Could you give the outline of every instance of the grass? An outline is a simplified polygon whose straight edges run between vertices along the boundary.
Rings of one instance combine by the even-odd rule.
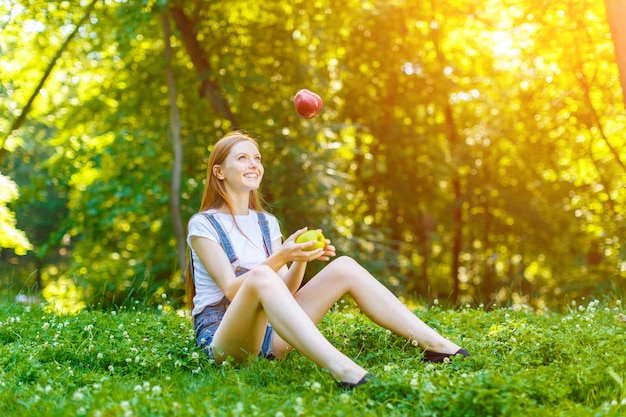
[[[570,306],[565,313],[545,312],[541,314],[527,308],[504,308],[488,311],[478,308],[447,310],[435,307],[416,309],[416,315],[470,351],[474,356],[441,364],[422,363],[420,350],[375,325],[349,306],[335,309],[325,319],[320,328],[332,342],[377,376],[375,381],[348,393],[340,390],[326,372],[295,351],[282,361],[253,360],[244,366],[211,364],[194,344],[192,324],[187,314],[172,310],[166,302],[161,309],[136,308],[111,311],[85,310],[70,316],[50,312],[47,305],[27,306],[12,304],[0,305],[0,416],[387,416],[626,416],[626,315],[619,299]]]

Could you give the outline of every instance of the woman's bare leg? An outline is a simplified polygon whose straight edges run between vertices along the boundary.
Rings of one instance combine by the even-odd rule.
[[[401,301],[365,269],[352,259],[348,257],[339,257],[330,263],[296,293],[295,298],[314,323],[319,323],[328,310],[345,294],[350,294],[362,312],[379,325],[409,340],[415,340],[423,349],[438,352],[452,354],[456,353],[460,347],[442,336],[412,313]],[[284,352],[289,346],[276,337],[273,346],[276,352]]]
[[[230,305],[214,336],[212,344],[217,362],[224,360],[229,356],[239,361],[245,361],[251,354],[256,355],[260,351],[268,319],[283,342],[292,346],[320,366],[329,370],[332,376],[345,382],[356,383],[368,372],[335,348],[319,331],[316,326],[295,299],[280,277],[268,267],[262,266],[252,270]]]

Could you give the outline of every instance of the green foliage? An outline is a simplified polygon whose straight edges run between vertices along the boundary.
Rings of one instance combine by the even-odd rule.
[[[376,380],[351,392],[341,392],[326,372],[295,351],[282,361],[256,359],[242,366],[212,364],[194,344],[193,330],[188,313],[174,311],[168,299],[161,297],[160,309],[135,307],[112,310],[84,310],[74,315],[58,315],[45,306],[3,305],[0,309],[0,411],[4,416],[123,415],[181,416],[206,415],[235,415],[404,416],[618,416],[626,412],[626,358],[622,355],[625,339],[626,317],[620,300],[594,301],[572,306],[565,313],[539,312],[524,306],[491,310],[465,308],[455,311],[435,307],[417,309],[415,313],[447,337],[465,346],[473,357],[440,364],[423,364],[419,349],[368,321],[348,304],[340,303],[319,326],[332,343],[372,372]]]
[[[32,246],[23,232],[16,229],[16,222],[15,215],[6,207],[7,203],[12,201],[18,198],[18,190],[16,184],[11,180],[0,173],[0,248],[11,248],[19,255],[25,254]]]
[[[357,1],[183,1],[99,2],[53,69],[21,128],[9,133],[49,63],[86,9],[82,1],[17,1],[0,3],[0,109],[6,117],[0,120],[0,169],[19,186],[21,197],[10,205],[34,249],[21,259],[3,250],[1,275],[20,291],[34,273],[41,288],[69,280],[81,288],[86,301],[116,304],[141,291],[180,291],[180,272],[171,217],[178,214],[186,221],[199,207],[207,156],[214,142],[235,125],[260,138],[266,170],[263,194],[287,235],[304,225],[322,228],[342,253],[351,254],[398,293],[478,304],[501,305],[522,300],[538,306],[623,286],[626,270],[624,207],[626,203],[623,136],[626,126],[611,39],[602,2],[488,1],[469,6],[467,2]],[[164,69],[163,12],[172,20],[173,67],[178,94],[184,149],[181,213],[168,212],[173,153],[169,133],[168,93]],[[300,87],[320,93],[326,106],[313,121],[297,117],[291,98]],[[176,25],[173,10],[182,10],[189,24]],[[206,92],[207,83],[214,87],[213,96]]]

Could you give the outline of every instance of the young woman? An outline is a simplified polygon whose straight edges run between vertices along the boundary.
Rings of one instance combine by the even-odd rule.
[[[306,227],[295,232],[283,242],[279,225],[275,217],[263,211],[258,191],[264,172],[258,147],[254,139],[242,133],[234,132],[219,140],[210,154],[200,212],[190,219],[188,229],[188,243],[191,248],[188,288],[198,345],[203,347],[209,356],[219,363],[231,357],[240,363],[253,356],[282,359],[292,347],[328,371],[341,387],[352,388],[367,382],[371,375],[367,371],[334,347],[318,330],[317,325],[329,309],[345,294],[349,294],[363,313],[376,323],[407,339],[424,350],[424,361],[439,362],[453,355],[470,356],[467,352],[443,337],[419,319],[384,286],[367,271],[351,258],[343,255],[332,261],[307,283],[301,287],[307,263],[315,260],[328,261],[335,256],[335,248],[328,239],[324,248],[312,249],[316,242],[296,243],[296,238],[306,231]]]

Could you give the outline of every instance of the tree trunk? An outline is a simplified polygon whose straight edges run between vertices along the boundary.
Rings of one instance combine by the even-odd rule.
[[[164,11],[161,15],[165,39],[165,66],[168,89],[170,112],[170,123],[173,146],[174,164],[173,163],[170,196],[170,214],[172,221],[175,234],[177,253],[181,274],[181,282],[185,283],[186,259],[186,245],[185,232],[180,213],[180,186],[182,174],[183,152],[183,146],[181,138],[181,129],[180,114],[177,102],[177,93],[174,75],[171,63],[172,49],[170,41],[171,33],[168,14]]]
[[[169,10],[172,16],[176,26],[180,33],[195,69],[201,80],[200,92],[199,93],[201,97],[208,98],[212,107],[218,116],[228,120],[231,124],[231,128],[235,130],[239,128],[238,123],[227,101],[221,93],[219,85],[210,78],[213,70],[210,64],[193,28],[193,22],[189,19],[180,5],[176,4],[170,3]]]
[[[622,88],[623,100],[626,107],[626,0],[605,0],[606,11],[614,46],[615,54],[620,76],[620,81]]]
[[[452,253],[452,259],[451,278],[453,281],[453,290],[452,297],[456,304],[458,303],[460,298],[460,281],[459,277],[460,263],[460,257],[462,248],[463,222],[463,208],[461,183],[461,179],[458,175],[453,179],[454,199],[454,216],[453,216],[455,228],[454,233]]]

